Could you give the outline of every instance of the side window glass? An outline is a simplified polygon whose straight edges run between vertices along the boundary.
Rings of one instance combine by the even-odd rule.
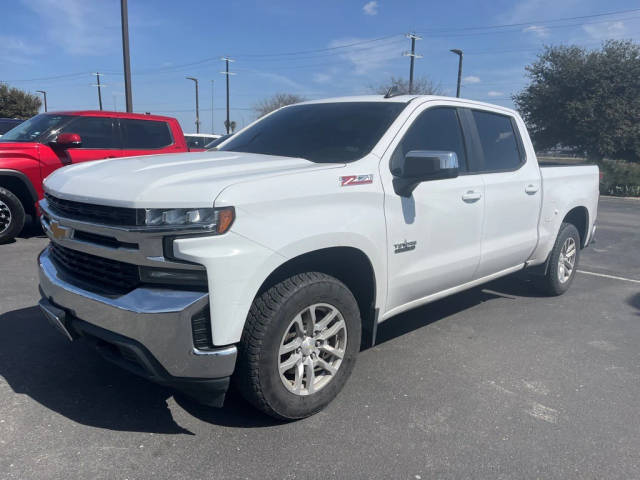
[[[474,110],[472,112],[474,118],[483,152],[484,162],[483,171],[495,171],[516,169],[521,163],[521,158],[515,131],[510,117],[494,113],[482,111]]]
[[[425,110],[412,124],[395,150],[391,158],[391,169],[411,150],[426,150],[451,151],[456,153],[461,171],[466,171],[466,154],[462,132],[456,109],[448,107],[438,107]]]
[[[127,119],[120,119],[123,137],[123,149],[159,149],[171,145],[173,141],[167,122],[147,120]]]
[[[119,148],[117,139],[114,134],[113,123],[113,119],[108,117],[94,117],[86,116],[84,117],[78,117],[63,128],[59,133],[75,133],[81,136],[82,142],[82,148],[95,149],[115,149]]]

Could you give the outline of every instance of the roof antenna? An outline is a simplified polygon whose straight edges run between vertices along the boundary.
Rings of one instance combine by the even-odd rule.
[[[386,98],[390,98],[392,97],[398,93],[398,87],[397,85],[393,85],[390,87],[389,88],[384,96],[385,100]]]

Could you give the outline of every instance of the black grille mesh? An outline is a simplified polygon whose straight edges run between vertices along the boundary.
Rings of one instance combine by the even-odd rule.
[[[191,318],[193,341],[195,348],[202,349],[212,348],[212,344],[211,325],[209,311],[209,304],[204,309],[197,313]]]
[[[115,207],[78,202],[61,199],[45,193],[45,197],[49,206],[52,211],[65,217],[77,220],[103,224],[107,225],[130,226],[135,226],[137,223],[137,210],[132,208]]]
[[[100,257],[66,248],[52,242],[50,249],[52,259],[56,266],[69,275],[113,291],[124,293],[132,290],[140,284],[138,267],[135,265]]]

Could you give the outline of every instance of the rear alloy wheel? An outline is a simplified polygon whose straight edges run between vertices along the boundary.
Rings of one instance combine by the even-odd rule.
[[[579,232],[573,224],[563,223],[560,228],[557,238],[549,258],[547,270],[544,276],[539,278],[537,281],[539,289],[548,294],[554,296],[560,295],[566,292],[569,288],[575,276],[579,260],[581,240]]]
[[[310,272],[292,276],[268,289],[255,299],[249,313],[240,344],[237,369],[234,375],[234,380],[245,398],[256,407],[275,418],[286,420],[300,419],[318,412],[334,399],[341,390],[353,369],[360,345],[361,323],[358,305],[350,290],[336,278],[317,272]]]
[[[10,191],[4,188],[0,187],[0,243],[5,243],[14,239],[21,231],[24,225],[26,215],[23,207],[19,199]]]

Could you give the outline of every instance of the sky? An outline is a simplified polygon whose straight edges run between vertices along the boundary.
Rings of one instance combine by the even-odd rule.
[[[503,0],[483,1],[325,0],[316,2],[273,0],[234,1],[202,0],[128,0],[133,102],[134,111],[176,116],[186,132],[195,132],[195,86],[186,76],[199,78],[201,132],[223,133],[225,114],[225,79],[223,55],[235,59],[230,65],[231,118],[240,127],[256,119],[255,104],[276,93],[294,93],[308,99],[372,93],[372,88],[385,83],[392,76],[409,77],[409,57],[402,55],[411,47],[407,32],[422,36],[416,43],[415,77],[426,76],[439,85],[445,95],[455,96],[458,60],[449,50],[455,48],[464,50],[462,97],[513,107],[511,96],[527,85],[525,66],[533,62],[544,45],[575,44],[595,49],[606,39],[640,39],[640,0]],[[104,109],[123,110],[125,106],[119,0],[0,0],[3,22],[0,31],[0,81],[31,92],[47,90],[49,110],[98,109],[94,72],[100,72]]]

